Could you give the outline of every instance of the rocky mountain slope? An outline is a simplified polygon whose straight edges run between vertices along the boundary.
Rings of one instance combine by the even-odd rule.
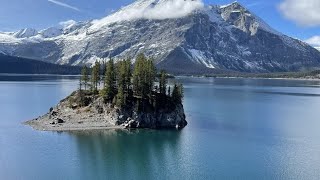
[[[14,33],[0,33],[0,52],[11,55],[25,57],[55,63],[76,65],[91,64],[97,60],[107,60],[111,57],[118,59],[129,57],[135,57],[138,53],[142,52],[149,56],[154,57],[158,67],[176,73],[201,74],[226,70],[246,72],[261,72],[296,71],[320,67],[320,52],[302,41],[286,36],[274,30],[262,20],[240,4],[236,2],[224,6],[206,5],[197,0],[179,0],[175,1],[169,0],[139,0],[100,20],[72,23],[67,26],[58,28],[51,28],[37,32],[31,29],[27,29]],[[159,14],[163,9],[171,9],[174,13],[165,12]],[[181,5],[186,12],[175,11]]]

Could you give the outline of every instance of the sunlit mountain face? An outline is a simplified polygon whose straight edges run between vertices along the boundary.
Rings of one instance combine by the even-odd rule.
[[[100,19],[84,22],[71,21],[62,26],[52,27],[38,31],[31,28],[21,30],[17,32],[0,33],[0,52],[10,55],[29,58],[53,63],[73,65],[91,64],[97,61],[106,61],[111,58],[118,60],[129,57],[134,57],[139,53],[143,53],[154,58],[158,67],[173,73],[201,74],[228,70],[246,72],[271,72],[296,71],[320,67],[320,52],[302,41],[287,36],[275,30],[245,7],[236,2],[221,6],[204,4],[200,1],[182,0],[140,0],[122,8],[110,15]]]

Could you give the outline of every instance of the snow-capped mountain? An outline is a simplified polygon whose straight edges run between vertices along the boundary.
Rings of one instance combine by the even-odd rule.
[[[56,37],[62,35],[63,31],[63,29],[55,27],[51,27],[46,29],[45,29],[39,32],[40,35],[44,38],[51,38]]]
[[[38,34],[37,30],[30,28],[24,28],[26,29],[22,29],[17,32],[16,32],[12,35],[17,38],[28,38],[34,36]]]
[[[97,60],[107,60],[111,57],[117,59],[129,57],[134,57],[141,52],[154,58],[159,68],[163,68],[176,73],[208,73],[219,70],[231,70],[249,72],[295,71],[304,69],[320,67],[320,52],[303,42],[285,35],[273,29],[261,19],[237,2],[223,6],[205,5],[200,0],[139,0],[102,19],[85,22],[75,22],[63,28],[51,28],[33,33],[29,32],[22,36],[17,36],[13,33],[0,33],[0,51],[7,54],[61,64],[68,64],[77,65],[93,63]]]

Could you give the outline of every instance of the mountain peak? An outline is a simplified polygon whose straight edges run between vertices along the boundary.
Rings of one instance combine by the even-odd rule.
[[[239,7],[243,8],[245,7],[238,2],[239,1],[236,1],[232,2],[232,3],[220,6],[220,8],[223,8],[221,9],[230,7],[237,8],[241,8]]]
[[[273,34],[281,35],[283,35],[272,28],[265,22],[259,17],[257,16],[253,13],[249,11],[246,7],[242,6],[239,2],[236,1],[232,3],[222,6],[220,6],[221,11],[221,15],[224,20],[230,23],[239,29],[247,33],[251,33],[249,34],[254,35],[257,33],[258,29],[263,30],[269,32]]]

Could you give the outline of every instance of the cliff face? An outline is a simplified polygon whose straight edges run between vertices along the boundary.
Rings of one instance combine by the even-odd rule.
[[[182,104],[179,104],[174,107],[161,109],[153,112],[152,111],[144,112],[135,110],[134,104],[128,108],[122,109],[115,107],[110,103],[106,103],[103,98],[91,95],[87,95],[84,97],[85,105],[81,106],[78,104],[79,91],[73,93],[68,97],[60,102],[56,107],[51,108],[49,113],[25,123],[36,129],[41,130],[57,131],[78,130],[101,129],[126,128],[149,128],[153,129],[172,128],[180,129],[186,126],[187,122],[185,119],[184,109]]]
[[[118,113],[118,120],[116,124],[124,126],[126,128],[153,128],[151,129],[172,128],[181,129],[187,125],[187,121],[185,119],[184,109],[182,103],[171,110],[161,110],[157,112],[151,113],[140,112],[136,111],[122,112]],[[125,115],[123,114],[128,114],[128,113],[133,115]]]

